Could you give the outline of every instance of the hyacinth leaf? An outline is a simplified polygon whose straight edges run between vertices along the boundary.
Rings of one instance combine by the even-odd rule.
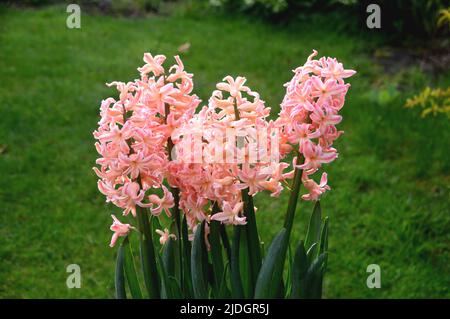
[[[138,226],[140,234],[139,238],[140,240],[140,253],[142,270],[144,275],[144,281],[150,298],[155,299],[160,298],[159,279],[156,260],[155,255],[155,251],[153,243],[152,230],[149,220],[147,212],[144,208],[137,206],[137,214]]]
[[[288,203],[288,206],[285,218],[284,227],[286,229],[288,236],[287,234],[288,240],[292,229],[296,209],[300,190],[301,182],[302,170],[295,168],[294,172],[294,176],[292,182],[291,191]],[[296,161],[296,164],[300,164],[302,161],[302,156],[299,155]]]
[[[282,268],[284,263],[281,262],[280,257],[283,253],[283,249],[286,245],[285,241],[287,237],[287,232],[285,228],[283,228],[276,236],[273,240],[269,248],[266,256],[263,263],[256,283],[255,292],[255,299],[269,298],[273,298],[276,294],[278,290],[281,280],[282,274]],[[281,268],[281,272],[279,269],[276,268]]]
[[[281,294],[282,293],[280,298],[288,298],[289,295],[290,297],[292,290],[292,265],[293,267],[292,251],[290,245],[288,248],[287,255],[287,261],[288,263],[286,281],[286,287],[281,290]]]
[[[230,298],[231,295],[227,285],[227,278],[230,266],[230,264],[231,263],[227,262],[224,267],[223,275],[221,281],[220,285],[220,289],[219,298],[225,299]]]
[[[326,217],[322,228],[320,243],[319,255],[325,252],[328,252],[328,217]],[[325,258],[324,264],[324,268],[326,267],[328,258]]]
[[[173,272],[168,271],[168,275],[177,278],[181,283],[183,279],[182,261],[183,255],[183,253],[180,238],[182,237],[181,236],[177,229],[177,225],[174,221],[171,224],[171,229],[170,233],[175,234],[176,239],[170,241],[172,246],[171,248],[173,251],[171,255],[173,259],[172,263],[173,271]]]
[[[159,254],[157,256],[158,264],[160,269],[161,279],[161,298],[163,299],[167,299],[172,297],[172,294],[171,289],[169,284],[169,280],[167,272],[165,268],[164,262]]]
[[[122,246],[124,254],[124,272],[127,280],[131,295],[135,299],[142,299],[142,294],[138,279],[134,261],[133,253],[127,236],[122,242]]]
[[[234,226],[233,237],[233,241],[231,253],[231,268],[230,266],[231,274],[232,297],[238,299],[244,299],[244,293],[242,285],[242,281],[240,272],[239,259],[239,251],[242,227],[243,226]]]
[[[168,276],[175,276],[175,241],[171,238],[169,236],[169,238],[164,245],[163,249],[162,260],[164,268]]]
[[[205,268],[208,264],[204,264],[204,255],[207,254],[205,244],[204,237],[205,231],[204,233],[205,222],[202,222],[197,228],[195,232],[194,237],[191,255],[191,261],[192,283],[193,287],[194,297],[198,299],[204,299],[208,297],[207,282],[205,276]]]
[[[221,281],[223,276],[224,270],[223,258],[222,251],[222,246],[220,242],[220,223],[216,221],[211,221],[210,226],[210,232],[209,239],[211,246],[211,258],[213,267],[214,281],[214,289],[215,295],[220,296]]]
[[[318,245],[317,243],[313,243],[309,249],[308,250],[306,254],[307,254],[308,263],[311,264],[316,257],[317,257]]]
[[[177,240],[181,238],[182,226],[179,202],[180,201],[179,188],[169,187],[170,191],[174,198],[174,206],[171,211],[172,211],[172,218],[174,222],[172,223],[171,232],[176,235]],[[175,256],[175,263],[176,277],[181,281],[183,281],[183,271],[181,261],[183,257],[183,248],[180,240],[178,240],[175,244],[174,250],[176,251]],[[169,142],[173,148],[173,143],[169,137]]]
[[[306,298],[315,299],[320,299],[322,292],[322,282],[323,270],[324,262],[327,257],[327,253],[326,252],[319,255],[309,267],[306,276],[306,289],[305,287],[306,294]]]
[[[315,205],[311,216],[309,222],[309,224],[305,240],[305,250],[306,248],[307,252],[314,243],[319,243],[321,228],[321,210],[320,203],[318,200]]]
[[[250,266],[250,287],[253,288],[257,278],[262,262],[260,242],[256,224],[255,211],[253,201],[253,197],[248,194],[248,189],[242,190],[242,195],[244,203],[244,212],[246,219],[247,224],[245,226],[247,249]],[[251,290],[249,295],[253,295],[253,290]]]
[[[231,247],[227,232],[224,224],[220,224],[220,233],[223,245],[225,249],[227,257],[228,257],[228,261],[231,262]]]
[[[119,299],[127,299],[125,285],[124,264],[124,249],[123,245],[120,245],[118,251],[116,266],[115,273],[115,282],[116,298]]]
[[[175,277],[169,276],[169,283],[171,287],[172,291],[172,297],[176,299],[180,299],[184,297],[183,296],[180,283]]]
[[[193,292],[191,272],[191,243],[188,237],[188,228],[186,218],[187,217],[183,216],[182,224],[181,245],[182,243],[183,256],[182,260],[183,270],[182,291],[184,292],[184,296],[188,298],[193,296]]]
[[[306,276],[308,268],[308,264],[307,255],[304,247],[304,243],[302,240],[297,247],[293,262],[292,271],[292,289],[291,298],[305,298],[306,286]]]
[[[245,226],[242,226],[241,233],[240,243],[239,258],[239,264],[242,283],[243,288],[244,292],[244,298],[251,298],[254,286],[251,273],[252,271],[251,265],[250,254],[248,249],[249,247],[248,243],[247,230]]]

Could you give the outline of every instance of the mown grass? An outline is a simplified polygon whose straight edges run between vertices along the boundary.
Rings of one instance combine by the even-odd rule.
[[[416,111],[402,108],[405,97],[411,95],[411,90],[383,99],[383,88],[395,81],[374,64],[370,57],[376,41],[366,36],[349,35],[332,25],[317,21],[281,28],[244,18],[214,15],[198,17],[186,16],[131,19],[83,15],[81,30],[67,30],[65,8],[57,7],[35,10],[22,10],[0,7],[0,143],[4,149],[0,155],[0,297],[113,298],[113,275],[116,250],[107,246],[110,236],[110,212],[119,210],[105,204],[103,196],[96,189],[96,177],[91,169],[97,156],[91,132],[97,127],[99,102],[114,92],[103,84],[113,80],[131,80],[137,76],[136,67],[140,65],[143,52],[161,53],[169,56],[177,54],[178,45],[189,42],[192,49],[182,56],[187,69],[195,74],[196,92],[205,102],[218,81],[228,74],[246,76],[251,87],[260,93],[276,114],[284,92],[282,85],[290,79],[292,68],[303,63],[313,47],[322,55],[335,56],[359,74],[353,78],[341,127],[346,133],[337,144],[340,158],[327,168],[332,189],[322,200],[323,210],[331,219],[329,272],[326,277],[325,292],[327,297],[379,298],[384,297],[449,297],[449,259],[450,193],[449,182],[450,124],[447,118],[421,119]],[[263,195],[257,198],[259,227],[264,241],[268,243],[281,226],[287,201],[285,193],[279,201]],[[73,263],[80,264],[82,272],[82,289],[66,288],[66,266]],[[366,288],[366,266],[375,263],[382,268],[382,289]],[[313,207],[301,202],[294,232],[297,240],[304,234],[304,222]],[[405,76],[410,90],[418,88],[431,80],[415,70]],[[437,80],[440,85],[450,85],[448,73]],[[381,81],[381,88],[373,84]]]

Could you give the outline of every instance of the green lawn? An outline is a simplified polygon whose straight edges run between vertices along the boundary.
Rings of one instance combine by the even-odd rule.
[[[99,102],[114,92],[103,84],[113,80],[131,80],[138,76],[136,68],[141,65],[143,52],[161,53],[169,56],[177,54],[177,47],[186,42],[191,42],[191,50],[182,56],[186,68],[195,75],[196,92],[205,102],[218,81],[228,74],[246,76],[251,87],[260,93],[275,115],[284,94],[283,84],[290,79],[293,67],[301,65],[314,47],[322,55],[334,56],[359,73],[350,80],[352,86],[343,112],[344,120],[340,127],[345,133],[338,143],[340,158],[327,168],[332,189],[322,200],[323,211],[331,218],[329,271],[325,283],[325,297],[381,298],[410,297],[450,297],[449,239],[450,219],[450,121],[445,117],[421,119],[417,111],[402,108],[405,98],[431,80],[416,70],[407,71],[401,81],[411,91],[390,95],[386,93],[397,79],[383,74],[370,57],[376,42],[367,36],[348,35],[331,23],[317,20],[287,28],[276,27],[247,18],[213,15],[198,17],[186,16],[131,19],[83,15],[81,30],[67,30],[65,8],[57,7],[35,10],[12,9],[0,7],[0,149],[7,148],[0,152],[0,297],[25,298],[111,298],[114,294],[114,265],[116,250],[109,248],[111,213],[119,210],[106,205],[96,186],[96,177],[92,170],[97,155],[93,143],[92,131],[97,127]],[[286,196],[276,201],[262,193],[257,199],[259,230],[267,244],[282,225]],[[66,288],[66,266],[73,263],[81,265],[82,289]],[[381,265],[382,289],[366,288],[366,266],[373,263]],[[311,204],[300,203],[295,233],[297,240],[304,232],[304,221],[311,210]],[[450,73],[436,80],[441,85],[450,85]]]

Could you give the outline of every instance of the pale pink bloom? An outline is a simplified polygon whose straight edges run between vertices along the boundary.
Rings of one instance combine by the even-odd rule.
[[[325,102],[334,95],[337,95],[341,93],[346,90],[345,86],[337,83],[335,79],[328,79],[324,82],[318,77],[315,76],[311,78],[311,82],[313,87],[311,94],[312,97],[318,97],[317,103],[321,104]]]
[[[295,69],[293,79],[286,85],[286,94],[281,105],[279,116],[275,123],[282,130],[280,145],[284,144],[286,140],[297,145],[299,154],[304,157],[304,163],[295,166],[304,170],[303,184],[310,192],[302,197],[307,200],[317,200],[321,194],[327,190],[326,179],[326,174],[322,176],[321,183],[317,184],[308,176],[313,174],[319,170],[323,164],[332,162],[338,155],[337,151],[332,147],[333,143],[342,133],[334,127],[341,122],[342,116],[337,113],[344,105],[346,94],[350,85],[345,83],[343,79],[347,78],[353,75],[356,71],[344,69],[342,64],[335,59],[322,57],[318,60],[314,59],[318,52],[314,50],[304,65]],[[275,179],[269,186],[276,189]]]
[[[123,213],[126,216],[130,211],[134,217],[136,215],[136,205],[143,207],[148,207],[151,205],[142,203],[145,193],[144,191],[140,189],[140,185],[135,182],[127,182],[118,190],[122,192],[118,197],[114,199],[116,205],[120,207],[125,209]]]
[[[244,85],[246,81],[246,79],[247,78],[238,76],[235,80],[231,76],[227,76],[222,80],[227,82],[228,83],[222,82],[217,84],[216,86],[218,90],[226,91],[229,92],[232,97],[240,97],[241,91],[246,92],[250,91],[250,89]]]
[[[327,61],[327,68],[322,69],[321,76],[327,78],[332,78],[338,81],[340,81],[345,78],[347,78],[352,76],[357,72],[353,70],[345,70],[342,63],[337,62],[337,60],[333,58],[328,58]]]
[[[174,199],[172,194],[163,184],[162,187],[164,193],[162,198],[159,198],[157,195],[153,194],[149,196],[149,199],[152,204],[151,209],[151,213],[156,216],[157,216],[164,210],[168,217],[172,216],[169,209],[173,207],[174,207]],[[154,209],[153,205],[157,205],[156,209],[155,207]]]
[[[131,213],[136,215],[136,206],[149,207],[154,206],[156,202],[161,203],[152,211],[167,210],[172,205],[170,194],[157,201],[152,195],[153,203],[143,203],[147,191],[151,188],[160,188],[164,179],[171,180],[180,178],[170,176],[170,172],[167,168],[169,155],[167,149],[168,139],[173,131],[183,125],[193,117],[196,108],[200,101],[196,95],[190,93],[193,87],[192,74],[186,72],[180,58],[175,56],[176,65],[172,66],[166,78],[162,64],[166,58],[161,55],[153,56],[148,53],[144,55],[145,65],[140,69],[141,78],[127,83],[114,81],[107,86],[115,86],[119,92],[119,101],[109,97],[103,101],[100,108],[100,117],[99,126],[93,135],[97,140],[95,147],[100,156],[95,162],[100,166],[93,169],[99,178],[98,188],[106,197],[107,201],[123,209],[125,214]],[[170,115],[166,114],[166,105],[170,105]]]
[[[174,234],[170,234],[168,229],[166,228],[165,227],[164,231],[157,229],[154,231],[161,236],[160,237],[159,241],[161,245],[164,245],[169,239],[170,238],[174,239],[172,240],[177,240],[176,235]]]
[[[229,202],[224,202],[223,204],[222,211],[215,214],[211,216],[211,220],[215,220],[225,224],[242,225],[246,224],[246,217],[240,217],[239,214],[242,211],[244,203],[243,202],[239,202],[234,205],[234,207],[233,208]]]
[[[320,137],[321,135],[320,131],[315,129],[311,124],[305,123],[293,123],[292,127],[292,131],[288,131],[288,138],[289,142],[294,144],[298,144],[300,152],[303,152],[304,146],[308,142],[312,139]]]
[[[338,156],[336,151],[333,149],[328,150],[324,150],[320,145],[316,145],[310,142],[305,145],[303,150],[304,152],[305,161],[303,165],[298,165],[298,167],[304,170],[314,170],[319,169],[322,163],[329,163],[335,159]]]
[[[319,128],[322,133],[331,125],[335,125],[340,123],[342,119],[342,116],[333,113],[332,109],[328,108],[326,108],[318,107],[310,114],[310,117],[314,124],[319,126]]]
[[[260,191],[265,188],[260,184],[265,181],[271,175],[267,173],[266,174],[262,173],[259,168],[250,168],[250,165],[246,164],[248,165],[244,165],[238,174],[239,178],[242,182],[241,188],[249,188],[248,195],[253,195]]]
[[[116,124],[112,124],[108,130],[103,130],[94,132],[94,137],[102,143],[111,142],[118,145],[119,149],[124,152],[128,152],[129,148],[127,143],[127,139],[131,136],[130,132],[125,129],[120,129]]]
[[[128,235],[131,229],[132,229],[131,225],[122,223],[113,215],[111,215],[112,219],[113,219],[113,223],[110,227],[110,230],[114,232],[110,243],[110,247],[114,247],[115,244],[118,238],[121,237]]]
[[[162,165],[162,161],[154,154],[144,157],[145,156],[143,151],[137,151],[139,152],[127,156],[123,154],[119,154],[119,161],[120,165],[124,168],[123,174],[130,174],[131,179],[136,179],[140,174],[140,172],[146,172],[150,169]]]
[[[320,184],[317,184],[314,180],[307,178],[309,177],[305,174],[303,175],[304,179],[302,180],[303,184],[308,191],[310,193],[302,195],[302,199],[306,200],[310,200],[317,201],[322,194],[327,190],[330,190],[330,188],[327,184],[327,174],[323,172],[320,182]]]
[[[151,72],[156,76],[158,76],[164,73],[164,69],[162,66],[166,58],[165,56],[161,55],[157,55],[154,57],[149,53],[145,53],[144,56],[143,60],[146,64],[142,67],[138,68],[138,70],[142,75],[146,75]]]
[[[271,192],[271,197],[278,197],[283,189],[282,184],[281,186],[281,181],[285,180],[288,177],[292,178],[294,171],[287,173],[283,173],[284,169],[290,166],[288,163],[280,162],[282,163],[275,164],[266,168],[261,171],[263,172],[268,171],[272,171],[271,178],[267,181],[263,181],[259,184],[265,189]]]

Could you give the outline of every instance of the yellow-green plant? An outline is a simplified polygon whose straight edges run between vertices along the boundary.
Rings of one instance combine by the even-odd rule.
[[[445,26],[446,24],[450,30],[450,7],[449,7],[445,9],[441,9],[439,12],[439,16],[437,22],[437,27],[440,28]]]
[[[440,88],[433,89],[427,86],[423,91],[411,98],[407,99],[405,106],[406,108],[420,107],[423,109],[420,116],[425,117],[431,115],[435,116],[439,114],[445,114],[450,118],[450,87],[444,89]]]

